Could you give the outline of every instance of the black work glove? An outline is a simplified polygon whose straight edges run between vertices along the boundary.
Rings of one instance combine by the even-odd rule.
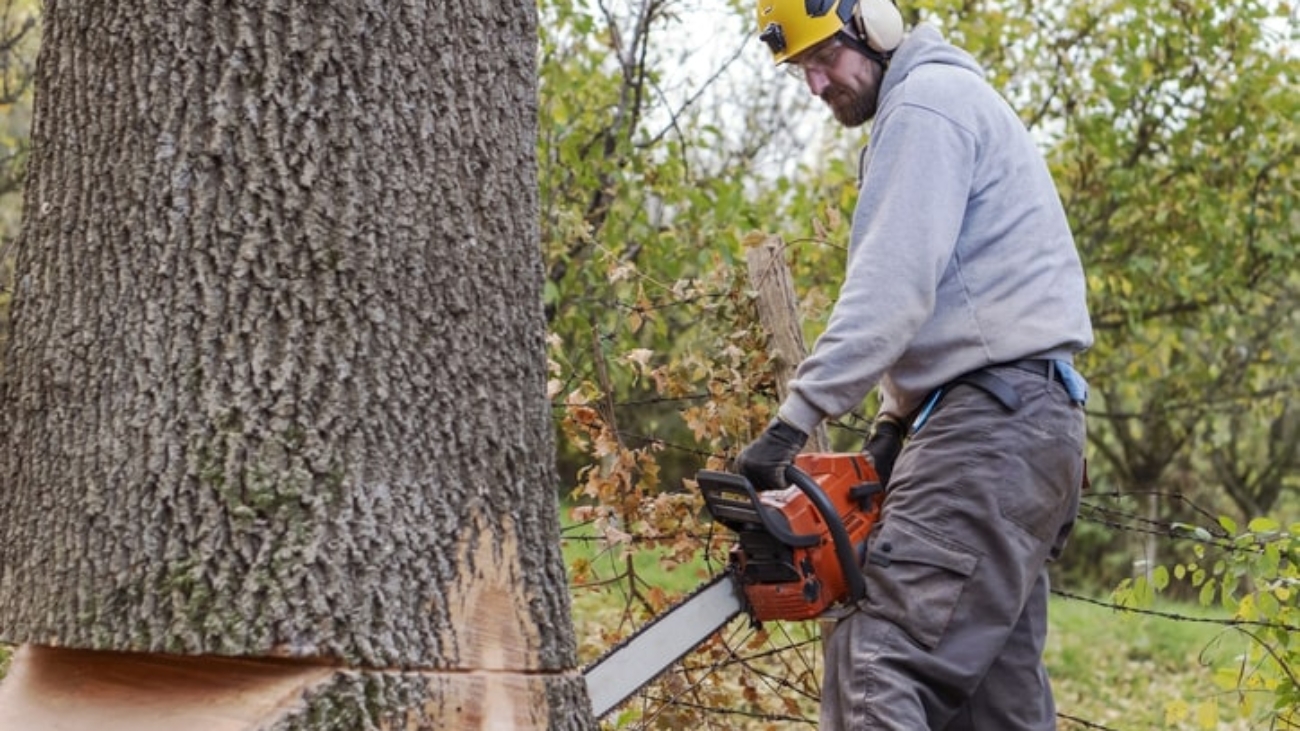
[[[736,467],[739,473],[747,478],[757,490],[778,490],[786,487],[785,471],[806,444],[808,436],[796,428],[778,419],[774,419],[760,436],[741,451],[736,460]]]
[[[876,420],[872,433],[865,443],[864,450],[870,455],[882,487],[887,487],[890,479],[895,461],[903,445],[903,429],[901,424],[891,417],[882,417]]]

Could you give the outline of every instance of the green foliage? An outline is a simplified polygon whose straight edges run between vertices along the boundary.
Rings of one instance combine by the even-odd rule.
[[[545,293],[557,378],[555,393],[575,405],[599,403],[616,439],[626,447],[654,452],[654,459],[641,459],[637,481],[643,490],[657,489],[648,462],[664,467],[675,482],[699,466],[700,455],[721,455],[751,435],[751,424],[729,423],[713,443],[700,429],[695,405],[742,371],[759,383],[738,396],[743,402],[771,394],[770,382],[762,384],[762,337],[748,328],[742,239],[753,229],[771,230],[797,242],[812,239],[815,214],[801,214],[790,228],[774,225],[788,219],[776,203],[786,196],[805,202],[811,191],[755,187],[763,162],[756,154],[769,130],[746,124],[722,124],[731,100],[697,94],[673,97],[667,68],[683,60],[661,56],[662,39],[681,37],[685,23],[668,3],[626,3],[597,8],[569,0],[541,2],[541,126],[539,142],[542,241],[548,266]],[[843,242],[831,247],[794,245],[804,270],[835,273]],[[562,472],[570,476],[582,468],[584,444],[565,439],[561,443]],[[745,46],[747,35],[725,10],[736,31],[713,34],[709,47]],[[716,61],[697,48],[685,62],[701,68],[736,67],[736,57]],[[839,221],[852,201],[852,186],[835,187],[830,213]],[[638,404],[632,417],[619,416],[627,403]]]
[[[1090,276],[1090,293],[1099,340],[1085,363],[1099,401],[1093,446],[1102,459],[1098,471],[1126,488],[1150,488],[1167,482],[1173,467],[1207,473],[1226,433],[1243,443],[1266,444],[1281,408],[1295,394],[1297,373],[1295,244],[1297,131],[1292,121],[1300,110],[1293,42],[1271,30],[1287,10],[1274,3],[1251,0],[1224,6],[1140,1],[1102,12],[1082,4],[1068,18],[1074,26],[1056,31],[1057,38],[1077,37],[1080,41],[1052,56],[1064,79],[1046,107],[1059,109],[1063,128],[1051,158]],[[1231,493],[1243,513],[1269,508],[1282,480],[1295,480],[1297,464],[1292,460],[1283,470]],[[1224,471],[1241,473],[1248,457],[1243,455]]]
[[[20,193],[25,177],[31,107],[31,89],[38,43],[39,4],[35,2],[8,0],[0,7],[0,348],[7,339],[9,302],[11,296],[13,267],[12,244],[18,232],[21,207]]]
[[[1204,528],[1188,529],[1193,539],[1193,558],[1170,566],[1157,566],[1149,576],[1123,582],[1116,591],[1117,600],[1129,606],[1150,607],[1158,595],[1181,583],[1194,589],[1202,606],[1228,613],[1223,625],[1232,629],[1239,641],[1228,647],[1209,644],[1200,657],[1214,668],[1214,680],[1223,693],[1207,703],[1234,707],[1236,713],[1273,728],[1294,727],[1300,720],[1300,644],[1295,637],[1300,628],[1300,524],[1285,526],[1272,518],[1255,518],[1242,530],[1231,518],[1220,518],[1223,536],[1214,536]],[[1187,713],[1186,708],[1172,707],[1170,713]],[[1202,711],[1209,717],[1217,717],[1217,712]]]
[[[30,122],[31,89],[34,76],[39,37],[39,3],[22,0],[6,0],[0,7],[0,199],[20,191],[23,183],[28,145],[28,130]],[[12,202],[0,219],[11,235],[15,209]]]

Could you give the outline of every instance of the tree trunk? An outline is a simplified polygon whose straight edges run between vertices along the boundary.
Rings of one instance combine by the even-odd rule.
[[[0,728],[74,727],[81,713],[96,729],[145,728],[149,705],[174,728],[288,729],[592,727],[569,614],[555,500],[551,420],[546,396],[535,165],[535,6],[450,1],[294,3],[130,0],[104,3],[47,0],[24,218],[0,400],[0,623],[6,642],[26,643],[0,693]],[[230,725],[190,718],[215,702]]]

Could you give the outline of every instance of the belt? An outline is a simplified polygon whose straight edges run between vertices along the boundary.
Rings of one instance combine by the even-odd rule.
[[[1016,361],[992,365],[961,375],[933,391],[913,418],[910,432],[914,433],[920,429],[947,390],[957,385],[969,385],[984,391],[992,397],[1008,412],[1013,412],[1021,408],[1022,402],[1019,394],[1011,385],[990,370],[995,368],[1008,367],[1032,373],[1061,384],[1075,403],[1081,405],[1087,401],[1087,383],[1067,361],[1043,359],[1023,359]]]
[[[1039,375],[1050,380],[1055,379],[1056,375],[1056,365],[1057,361],[1045,359],[1025,359],[999,365],[1010,367]]]

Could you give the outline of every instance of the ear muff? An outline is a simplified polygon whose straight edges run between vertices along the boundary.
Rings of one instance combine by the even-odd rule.
[[[858,33],[870,48],[881,53],[890,53],[901,44],[904,34],[904,25],[902,15],[892,0],[858,0],[854,12],[854,18]]]

